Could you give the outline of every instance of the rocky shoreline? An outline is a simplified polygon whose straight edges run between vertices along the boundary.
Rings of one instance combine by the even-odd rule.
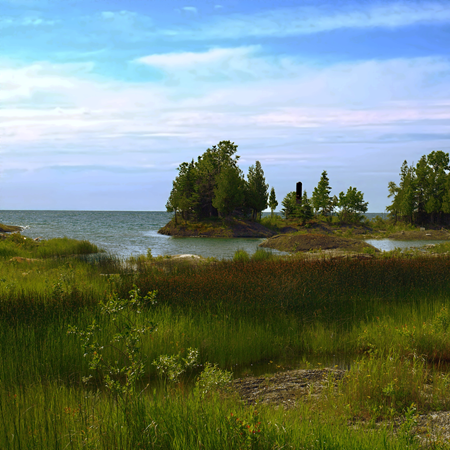
[[[18,226],[13,226],[5,225],[0,223],[0,233],[5,233],[18,232],[22,231],[22,227]]]
[[[245,220],[234,219],[193,222],[184,222],[179,219],[178,225],[173,219],[167,224],[157,231],[160,234],[176,237],[212,237],[235,238],[267,238],[275,235],[275,232],[265,227],[259,223]]]

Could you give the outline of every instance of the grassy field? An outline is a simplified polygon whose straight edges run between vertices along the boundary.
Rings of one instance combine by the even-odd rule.
[[[393,449],[420,448],[420,442],[411,436],[416,414],[450,409],[450,379],[444,368],[450,360],[449,257],[382,258],[365,261],[278,259],[259,252],[252,258],[238,253],[233,261],[210,261],[194,265],[146,256],[123,262],[107,255],[89,256],[99,250],[88,243],[66,239],[35,242],[14,235],[0,241],[0,448],[5,449],[222,449]],[[231,389],[215,389],[224,370],[246,367],[251,375],[251,365],[263,360],[328,359],[332,354],[355,360],[342,381],[330,380],[322,396],[307,398],[296,408],[289,410],[268,405],[245,405]],[[177,377],[161,376],[161,366],[184,373]],[[196,363],[186,364],[189,349],[198,349]],[[202,378],[207,363],[218,365]],[[445,448],[446,443],[435,440],[433,448]]]

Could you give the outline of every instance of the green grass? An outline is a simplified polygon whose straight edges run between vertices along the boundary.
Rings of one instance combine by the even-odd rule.
[[[206,402],[179,388],[164,396],[150,391],[143,394],[138,400],[123,405],[104,395],[66,387],[53,383],[32,389],[20,387],[13,390],[0,392],[0,418],[3,422],[0,428],[0,445],[2,449],[63,449],[68,448],[115,449],[199,449],[283,449],[290,448],[360,450],[417,448],[408,444],[407,439],[401,435],[396,439],[389,439],[389,429],[358,431],[349,429],[342,418],[334,417],[326,424],[318,416],[306,408],[293,411],[277,410],[261,406],[257,409],[244,406],[231,396],[222,395],[209,398]],[[251,427],[240,427],[236,420],[241,420]]]
[[[390,429],[374,432],[369,425],[378,418],[389,419],[405,412],[414,403],[419,411],[448,408],[449,384],[433,367],[450,360],[449,257],[404,259],[399,257],[365,261],[343,260],[304,261],[297,258],[286,259],[260,252],[249,258],[239,257],[234,261],[215,261],[197,266],[180,265],[169,268],[146,263],[130,265],[108,256],[100,258],[52,257],[88,253],[95,247],[66,240],[36,244],[10,240],[3,247],[16,249],[20,256],[40,260],[32,262],[9,261],[10,255],[0,259],[0,448],[92,448],[96,449],[181,448],[309,448],[363,449],[376,448],[416,448],[406,433],[393,436]],[[291,411],[258,405],[257,422],[253,407],[244,405],[229,392],[199,400],[190,386],[200,368],[190,371],[178,386],[165,390],[160,389],[152,362],[161,355],[185,355],[189,347],[200,349],[199,364],[218,363],[221,368],[245,367],[262,360],[320,358],[340,354],[359,360],[339,387],[322,398]],[[107,274],[119,274],[118,295],[125,299],[135,284],[144,294],[157,289],[157,304],[145,306],[140,316],[143,324],[146,319],[158,324],[156,332],[143,337],[140,350],[145,358],[144,392],[129,402],[122,403],[108,395],[100,384],[101,374],[91,371],[76,336],[67,333],[69,324],[85,330],[94,318],[99,325],[98,340],[108,343],[118,331],[111,318],[100,313],[99,302],[105,302],[110,292]],[[231,413],[262,430],[258,440],[230,422]],[[367,421],[358,430],[346,425],[355,418]],[[117,358],[115,349],[107,347],[103,354],[108,361]],[[89,388],[80,381],[90,374],[94,376]],[[37,254],[44,248],[49,249],[46,258]],[[428,384],[425,396],[422,386]]]

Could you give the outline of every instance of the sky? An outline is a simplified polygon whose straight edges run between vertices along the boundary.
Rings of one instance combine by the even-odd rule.
[[[196,159],[209,147],[227,139],[238,145],[239,165],[245,174],[256,161],[260,161],[269,187],[275,187],[278,203],[301,181],[309,196],[326,169],[334,196],[352,186],[363,192],[371,212],[383,212],[388,204],[388,181],[398,182],[400,167],[405,159],[410,165],[432,151],[450,152],[450,1],[295,0],[201,0],[0,0],[0,210],[108,210],[163,211],[180,163]]]

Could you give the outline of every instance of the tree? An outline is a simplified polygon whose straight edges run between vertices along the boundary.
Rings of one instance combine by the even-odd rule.
[[[321,214],[325,216],[331,213],[333,209],[333,204],[331,196],[330,197],[331,188],[329,185],[329,180],[327,176],[327,172],[323,170],[318,186],[314,188],[311,200],[316,213],[317,214]]]
[[[198,195],[196,191],[196,182],[197,178],[194,160],[190,163],[182,163],[178,168],[179,174],[173,182],[173,188],[170,194],[166,207],[167,211],[175,213],[175,223],[177,223],[177,212],[181,211],[182,216],[186,221],[189,217],[189,214],[195,211],[198,205]]]
[[[213,207],[217,209],[220,216],[228,216],[234,211],[236,207],[242,205],[244,198],[244,186],[245,182],[242,176],[242,174],[239,168],[233,166],[229,166],[222,169],[216,181],[216,184],[214,188],[214,197],[212,203]]]
[[[269,201],[269,206],[271,210],[271,217],[273,217],[273,213],[276,208],[278,205],[276,198],[274,187],[272,187],[270,192]]]
[[[285,219],[289,219],[291,217],[296,217],[298,206],[296,200],[296,193],[297,192],[293,191],[288,193],[282,201],[282,204],[283,208],[281,211],[285,218]]]
[[[218,215],[217,209],[213,206],[214,190],[217,182],[217,178],[221,171],[222,167],[237,167],[237,162],[240,156],[234,156],[238,146],[230,141],[222,141],[217,145],[207,149],[204,154],[199,157],[196,166],[198,177],[196,183],[199,196],[199,213],[200,217],[209,217]]]
[[[302,202],[300,208],[297,207],[298,212],[294,211],[294,213],[297,212],[298,218],[299,216],[302,220],[302,225],[304,225],[306,221],[311,219],[313,216],[313,210],[310,199],[308,198],[307,193],[308,192],[304,191],[302,197]]]
[[[393,198],[392,203],[387,209],[395,220],[405,220],[412,223],[441,222],[450,214],[450,200],[449,183],[450,159],[449,154],[442,151],[434,151],[427,155],[423,155],[415,166],[408,166],[407,161],[403,162],[400,172],[400,182],[398,186],[393,182],[388,184],[389,193],[388,197]]]
[[[364,202],[363,193],[355,188],[350,186],[346,194],[343,192],[340,193],[338,198],[337,205],[340,208],[339,217],[341,221],[350,222],[360,222],[363,213],[367,212],[368,206],[368,202]]]
[[[260,162],[256,160],[255,166],[250,166],[248,174],[246,202],[248,207],[252,208],[252,219],[254,220],[260,216],[262,211],[267,208],[268,196],[268,191],[269,185],[265,181],[264,173]]]

